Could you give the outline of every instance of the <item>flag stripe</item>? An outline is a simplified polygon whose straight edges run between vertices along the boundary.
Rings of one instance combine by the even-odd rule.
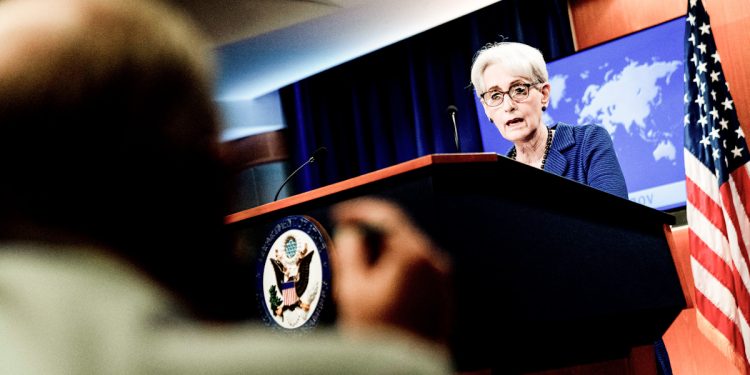
[[[714,175],[710,171],[710,170],[691,153],[686,151],[685,154],[687,201],[700,211],[704,217],[708,219],[714,227],[720,231],[722,235],[726,236],[724,221],[724,214],[721,207],[721,194]]]
[[[742,332],[741,336],[738,340],[740,344],[738,346],[737,354],[741,355],[744,360],[745,360],[746,364],[750,359],[747,354],[750,354],[750,340],[745,339],[750,337],[750,326],[747,319],[741,319],[739,323],[740,323],[740,332]],[[742,315],[747,317],[747,311]],[[746,368],[745,364],[741,367]],[[740,346],[743,342],[744,342],[744,345]]]
[[[716,280],[727,289],[731,289],[733,284],[732,272],[732,268],[731,264],[726,262],[720,255],[716,253],[712,247],[708,245],[690,228],[688,236],[689,244],[691,251],[692,261],[697,262],[704,270],[708,272],[711,277]],[[696,278],[696,285],[703,280]]]
[[[744,359],[746,358],[747,348],[743,341],[742,330],[737,329],[738,326],[747,327],[747,323],[738,323],[732,320],[715,305],[713,304],[711,300],[702,293],[696,290],[695,298],[695,302],[701,313],[724,338],[730,344],[735,355]],[[732,298],[730,293],[724,297]]]
[[[723,311],[717,306],[696,286],[695,299],[696,306],[708,321],[732,344],[736,341],[731,338],[735,335],[736,323]],[[730,291],[724,290],[727,293],[723,296],[727,299],[733,299]]]
[[[685,167],[686,177],[690,179],[701,191],[713,200],[718,207],[720,197],[719,190],[714,173],[707,167],[686,148],[684,152]]]
[[[738,287],[747,290],[750,283],[750,275],[748,271],[748,254],[744,239],[741,238],[742,232],[738,225],[739,219],[734,204],[731,186],[732,181],[731,177],[729,182],[722,185],[721,189],[724,202],[725,202],[724,209],[726,213],[726,220],[731,224],[727,226],[727,243],[729,246],[730,254],[732,255],[735,272],[740,278]],[[750,306],[750,302],[742,301],[741,307],[747,312]]]
[[[695,214],[700,214],[701,220],[708,221],[702,225],[712,228],[712,234],[717,236],[726,237],[726,231],[724,213],[721,205],[716,203],[708,194],[698,188],[692,179],[686,178],[687,202],[697,211]]]
[[[688,201],[687,210],[687,216],[690,224],[689,228],[690,230],[689,235],[698,237],[701,241],[707,245],[707,249],[711,251],[721,258],[725,263],[731,267],[732,261],[731,256],[727,253],[720,250],[727,247],[726,241],[726,237],[696,208]],[[691,243],[691,253],[699,251],[697,248],[693,248]]]
[[[745,248],[750,248],[750,220],[748,212],[748,207],[743,205],[742,202],[748,202],[750,197],[750,177],[747,167],[736,169],[730,176],[730,185],[732,188],[732,200],[734,204],[734,208],[737,213],[738,222],[737,227],[741,232],[741,237],[744,241]]]
[[[750,301],[750,294],[739,273],[733,271],[733,263],[727,263],[710,245],[706,244],[694,230],[689,228],[689,244],[692,256],[691,263],[693,269],[696,288],[700,290],[706,295],[716,297],[712,303],[731,318],[739,311],[746,315],[748,309],[739,307],[747,306]],[[724,290],[732,291],[728,297]],[[725,244],[725,240],[721,237],[720,243]],[[714,316],[706,313],[706,318]],[[743,320],[747,320],[747,316],[742,316]]]
[[[694,278],[702,280],[696,284],[695,304],[704,316],[732,345],[736,347],[737,353],[745,357],[746,350],[743,337],[749,334],[747,320],[742,312],[738,310],[733,293],[716,279],[714,274],[712,274],[693,259],[692,266]]]

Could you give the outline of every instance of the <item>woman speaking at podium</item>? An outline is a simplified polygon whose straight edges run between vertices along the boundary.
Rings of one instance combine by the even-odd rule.
[[[549,104],[551,87],[545,62],[540,51],[523,43],[502,42],[485,45],[475,56],[471,71],[471,81],[490,121],[496,126],[503,138],[514,144],[506,156],[515,160],[624,198],[628,198],[625,180],[608,132],[601,127],[593,124],[573,126],[558,122],[549,128],[542,122],[543,114]]]
[[[476,53],[471,70],[472,84],[490,121],[496,126],[503,138],[514,144],[505,156],[520,162],[561,176],[615,195],[627,199],[626,183],[609,134],[604,128],[593,124],[573,126],[559,122],[549,127],[542,122],[543,114],[549,104],[551,88],[545,62],[540,50],[524,44],[512,42],[500,42],[486,45]],[[664,373],[670,368],[668,356],[662,340],[658,340],[655,344],[656,355]]]

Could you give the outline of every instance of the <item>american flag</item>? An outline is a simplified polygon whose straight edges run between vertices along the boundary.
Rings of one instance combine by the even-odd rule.
[[[685,116],[684,120],[685,130],[685,163],[687,194],[687,212],[692,267],[695,285],[695,300],[699,325],[703,333],[720,349],[729,356],[744,374],[749,368],[750,334],[750,221],[747,214],[750,203],[750,184],[748,165],[750,158],[745,138],[722,69],[721,60],[714,41],[708,15],[700,0],[690,0],[686,19]]]

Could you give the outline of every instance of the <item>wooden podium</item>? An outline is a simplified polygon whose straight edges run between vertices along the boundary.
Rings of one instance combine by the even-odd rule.
[[[457,322],[452,344],[455,362],[459,371],[493,368],[499,373],[525,373],[625,358],[633,348],[650,344],[659,339],[686,304],[665,234],[665,225],[672,224],[675,219],[670,215],[508,159],[493,153],[430,155],[228,216],[226,221],[240,236],[243,248],[251,258],[257,253],[269,228],[276,220],[289,215],[308,215],[319,221],[327,230],[331,230],[327,209],[338,202],[365,195],[376,195],[397,201],[436,242],[452,256],[456,273],[456,302]],[[331,310],[329,322],[335,320],[335,312]]]

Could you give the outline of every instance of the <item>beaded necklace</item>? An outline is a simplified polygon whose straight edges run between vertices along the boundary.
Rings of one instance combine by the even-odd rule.
[[[547,128],[547,138],[544,152],[543,157],[541,163],[540,169],[544,170],[544,168],[549,151],[552,141],[552,129],[548,127]],[[509,154],[509,158],[515,160],[516,160],[516,150],[515,146],[513,146]]]

